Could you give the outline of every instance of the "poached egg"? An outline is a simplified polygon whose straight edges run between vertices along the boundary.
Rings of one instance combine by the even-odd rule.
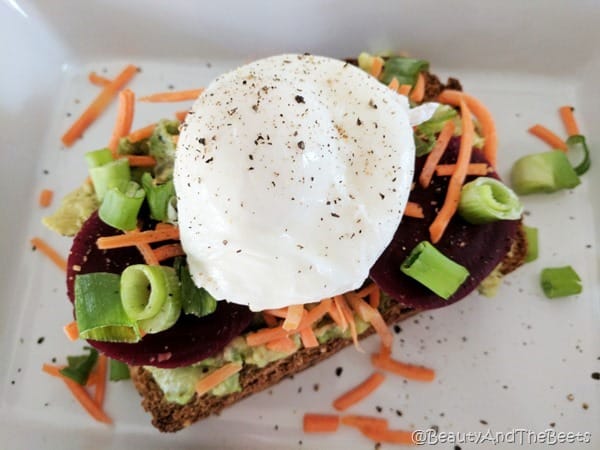
[[[177,147],[174,172],[181,243],[186,253],[192,279],[216,298],[248,306],[254,311],[318,301],[360,287],[368,276],[369,270],[392,239],[403,215],[412,182],[415,153],[412,126],[429,118],[435,109],[433,103],[410,110],[407,98],[394,92],[362,70],[343,61],[311,55],[285,54],[256,61],[225,74],[213,81],[195,102],[182,127]]]

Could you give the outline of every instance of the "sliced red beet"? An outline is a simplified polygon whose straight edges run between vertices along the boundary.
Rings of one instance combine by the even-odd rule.
[[[457,214],[453,217],[440,241],[435,245],[442,253],[469,270],[470,276],[448,300],[441,298],[421,284],[400,272],[400,266],[416,245],[422,241],[430,239],[428,228],[444,201],[449,177],[434,177],[430,186],[424,190],[418,182],[410,195],[410,200],[422,206],[425,218],[419,219],[404,217],[392,241],[371,270],[371,278],[380,286],[383,291],[401,303],[413,308],[430,309],[446,306],[463,298],[476,288],[504,258],[510,249],[517,232],[519,221],[499,221],[483,225],[473,225],[466,222]],[[442,159],[442,163],[455,163],[461,139],[453,137]],[[471,162],[487,162],[480,151],[474,149]],[[426,157],[416,159],[415,169],[416,179],[420,173]],[[490,173],[490,177],[499,178],[496,173]],[[475,179],[468,176],[467,181]]]
[[[218,353],[234,338],[240,335],[252,320],[253,314],[247,307],[221,301],[213,314],[201,318],[183,314],[174,326],[160,333],[146,335],[140,342],[134,344],[101,342],[90,340],[90,344],[108,356],[131,365],[150,365],[163,368],[173,368],[189,365]],[[74,240],[68,260],[67,287],[69,299],[74,302],[74,280],[76,275],[95,272],[121,273],[126,266],[143,262],[139,252],[133,247],[105,251],[98,249],[95,242],[98,237],[115,235],[121,232],[107,225],[94,213],[85,223]]]

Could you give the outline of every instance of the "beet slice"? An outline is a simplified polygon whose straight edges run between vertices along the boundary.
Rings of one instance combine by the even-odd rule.
[[[201,318],[191,315],[182,314],[176,324],[169,329],[159,333],[146,335],[140,342],[133,344],[104,342],[89,340],[90,344],[108,356],[131,365],[150,365],[163,368],[172,368],[190,365],[218,353],[234,338],[240,335],[250,323],[254,314],[245,306],[220,301],[214,313]],[[115,235],[122,232],[107,225],[94,213],[85,223],[75,238],[68,259],[67,288],[69,299],[74,302],[74,280],[76,275],[94,272],[120,273],[129,265],[144,262],[138,251],[133,247],[129,247],[104,251],[98,249],[95,243],[98,237]]]
[[[470,276],[448,300],[443,299],[415,280],[400,272],[400,266],[413,249],[419,242],[430,239],[428,228],[444,201],[449,178],[434,176],[431,184],[427,189],[423,189],[418,182],[410,195],[410,201],[416,202],[422,206],[425,218],[419,219],[404,217],[391,243],[379,258],[371,270],[370,276],[381,288],[387,294],[406,306],[422,309],[432,309],[446,306],[463,298],[476,288],[504,258],[510,249],[518,229],[519,220],[511,221],[499,221],[483,225],[472,225],[465,221],[457,214],[453,217],[440,241],[435,245],[442,253],[469,270]],[[460,138],[452,138],[441,162],[446,164],[455,162],[458,154]],[[415,164],[415,179],[419,175],[427,157],[419,157]],[[487,162],[481,152],[474,148],[471,162]],[[487,175],[499,179],[495,172]],[[470,176],[467,181],[477,178]]]

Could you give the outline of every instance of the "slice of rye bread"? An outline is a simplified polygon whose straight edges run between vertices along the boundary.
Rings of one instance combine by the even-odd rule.
[[[246,364],[240,373],[241,391],[223,396],[204,395],[199,397],[195,394],[191,401],[184,405],[168,402],[165,398],[162,391],[149,372],[142,367],[131,367],[130,370],[134,384],[142,398],[143,409],[152,415],[152,424],[162,432],[175,432],[213,414],[217,415],[226,407],[246,397],[271,387],[285,378],[296,374],[335,354],[352,343],[352,339],[337,338],[315,348],[302,348],[290,356],[271,363],[262,368]],[[504,276],[522,265],[527,251],[526,237],[521,224],[511,249],[498,268]],[[419,310],[407,308],[400,304],[391,302],[386,310],[381,313],[390,326],[421,312]],[[373,334],[375,330],[371,327],[359,336],[362,339]]]

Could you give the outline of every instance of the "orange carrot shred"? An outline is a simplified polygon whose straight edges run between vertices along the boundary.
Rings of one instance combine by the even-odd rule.
[[[376,442],[383,443],[387,443],[407,445],[415,445],[416,443],[413,438],[413,432],[404,430],[393,430],[389,429],[381,430],[375,430],[371,428],[362,428],[361,432],[363,435]]]
[[[374,308],[378,308],[380,303],[381,293],[379,286],[375,283],[371,283],[365,287],[360,290],[356,292],[356,295],[361,298],[369,297],[369,304]]]
[[[490,112],[481,101],[471,95],[455,90],[444,90],[438,98],[438,102],[449,104],[453,106],[459,106],[462,98],[469,109],[477,118],[482,129],[482,134],[485,141],[483,149],[484,155],[492,167],[496,167],[497,161],[497,133],[495,123]]]
[[[151,137],[156,127],[156,123],[154,123],[144,127],[131,132],[126,138],[132,143],[134,143],[147,138]]]
[[[63,327],[63,330],[65,334],[70,341],[75,341],[80,338],[79,337],[79,333],[77,323],[76,321],[73,321]]]
[[[388,85],[389,88],[394,91],[397,92],[400,86],[398,81],[396,77],[394,77],[390,83]]]
[[[552,147],[554,149],[558,149],[564,152],[567,152],[567,147],[566,142],[557,135],[542,125],[536,124],[528,129],[529,133],[530,133],[542,140]]]
[[[107,371],[108,361],[106,355],[100,354],[98,358],[97,366],[96,383],[96,389],[94,395],[94,400],[99,407],[102,408],[104,404],[104,400],[106,391],[106,385]]]
[[[118,94],[119,104],[116,123],[108,146],[111,150],[114,156],[116,156],[119,144],[119,140],[123,137],[127,136],[130,133],[133,120],[135,103],[135,94],[129,89],[125,89]]]
[[[102,250],[131,246],[135,246],[142,243],[150,243],[168,240],[179,240],[179,228],[171,226],[159,229],[140,232],[134,232],[118,235],[101,237],[97,239],[97,247]]]
[[[371,75],[378,79],[381,75],[383,69],[384,61],[381,57],[374,57],[373,60],[371,67],[370,72]]]
[[[421,103],[423,100],[425,92],[425,79],[422,73],[419,73],[416,83],[410,96],[411,100],[416,103]]]
[[[285,319],[287,316],[287,306],[283,308],[265,310],[265,312],[266,312],[275,317]]]
[[[110,84],[111,80],[107,78],[97,74],[96,72],[90,72],[88,75],[88,80],[94,85],[100,87],[104,87]]]
[[[275,351],[283,353],[288,353],[292,352],[296,350],[296,345],[293,339],[288,336],[283,337],[269,342],[265,346],[270,350]]]
[[[37,249],[50,259],[55,265],[61,269],[66,272],[67,268],[67,261],[53,248],[45,241],[39,237],[35,237],[30,240],[31,245],[36,249]]]
[[[162,92],[153,94],[139,98],[138,101],[143,102],[177,102],[190,100],[194,100],[205,90],[202,88],[200,89],[196,89],[180,91],[176,91]]]
[[[56,377],[61,378],[65,377],[60,373],[60,370],[64,368],[64,366],[56,366],[45,363],[44,363],[42,367],[42,371],[50,375]]]
[[[425,382],[430,382],[434,380],[435,376],[435,371],[425,367],[408,364],[377,354],[373,354],[371,358],[371,363],[377,368],[385,371],[390,372],[408,379]]]
[[[470,161],[472,152],[472,145],[474,134],[473,124],[470,110],[465,101],[461,99],[461,113],[463,125],[463,132],[456,164],[456,169],[450,179],[448,188],[443,206],[432,223],[429,228],[432,243],[437,243],[441,238],[445,230],[456,211],[460,200],[460,195]]]
[[[156,258],[160,262],[174,257],[181,256],[186,255],[181,245],[181,244],[166,244],[156,248],[153,250]]]
[[[50,206],[52,202],[53,196],[53,191],[49,189],[44,189],[40,192],[39,196],[38,201],[39,206],[45,208]]]
[[[364,350],[360,344],[358,340],[358,334],[356,329],[356,325],[355,321],[354,316],[348,305],[346,301],[345,296],[339,295],[334,297],[334,301],[341,311],[343,316],[347,322],[350,328],[351,334],[355,348],[358,352],[364,353]]]
[[[131,167],[154,167],[156,164],[156,160],[154,157],[147,155],[120,155],[119,158],[124,158],[128,160]]]
[[[381,372],[375,372],[369,377],[357,386],[351,389],[333,401],[333,405],[336,410],[341,411],[345,410],[361,401],[374,391],[382,384],[386,377]]]
[[[336,306],[334,302],[332,302],[329,308],[328,313],[329,315],[339,328],[341,329],[343,324],[342,323],[342,318],[339,312],[336,307]]]
[[[490,169],[487,163],[470,163],[467,168],[467,175],[480,176],[484,176],[489,173]],[[435,168],[435,172],[437,176],[451,176],[455,172],[456,168],[456,164],[440,164]]]
[[[576,120],[574,116],[574,108],[571,106],[563,106],[559,108],[559,112],[566,131],[569,136],[577,135],[581,134]]]
[[[129,64],[118,76],[107,85],[103,89],[90,105],[67,131],[62,137],[62,142],[66,147],[70,147],[75,142],[106,108],[117,95],[120,90],[133,78],[137,71],[137,67]]]
[[[160,263],[155,254],[153,250],[148,243],[138,243],[136,246],[140,253],[144,259],[145,263],[149,265],[159,265]]]
[[[388,420],[383,418],[376,417],[370,416],[356,415],[349,414],[341,417],[341,424],[361,429],[365,429],[375,431],[382,431],[388,429]]]
[[[231,362],[217,369],[205,377],[199,380],[196,384],[196,392],[199,397],[205,394],[222,382],[226,380],[231,376],[239,372],[242,368],[242,364],[235,362]]]
[[[288,336],[288,333],[280,326],[274,328],[264,328],[257,331],[249,333],[246,337],[246,341],[247,345],[252,347],[262,345]]]
[[[157,231],[166,230],[170,230],[174,228],[174,225],[164,222],[158,222],[155,227],[156,232]]]
[[[296,330],[298,327],[305,312],[304,305],[300,304],[290,305],[287,309],[287,315],[282,325],[282,328],[287,331]]]
[[[308,433],[337,432],[340,422],[340,417],[336,415],[309,413],[305,413],[303,419],[303,432]]]
[[[183,122],[185,119],[189,111],[187,110],[183,111],[178,111],[175,113],[175,117],[181,122]]]
[[[311,348],[318,347],[319,343],[315,334],[312,327],[306,327],[300,331],[300,334],[303,346],[306,348]]]
[[[412,88],[412,86],[408,84],[402,84],[398,89],[398,93],[405,96],[408,96]]]
[[[408,217],[423,219],[424,215],[422,207],[418,203],[412,202],[407,202],[406,209],[405,207],[404,215]]]
[[[336,299],[338,298],[336,297],[334,298],[333,299],[332,306],[335,306],[335,309],[339,317],[340,324],[339,325],[342,332],[345,332],[348,328],[349,324],[345,314],[340,304]],[[340,298],[343,300],[343,296],[337,296]]]
[[[392,333],[378,310],[372,307],[362,299],[355,294],[351,293],[347,293],[345,296],[353,309],[362,319],[372,325],[381,339],[383,345],[391,347],[393,342],[393,337]]]
[[[455,126],[454,121],[448,120],[444,125],[431,151],[428,155],[419,177],[419,182],[423,188],[427,188],[429,185],[433,176],[434,171],[445,151],[454,132]]]

